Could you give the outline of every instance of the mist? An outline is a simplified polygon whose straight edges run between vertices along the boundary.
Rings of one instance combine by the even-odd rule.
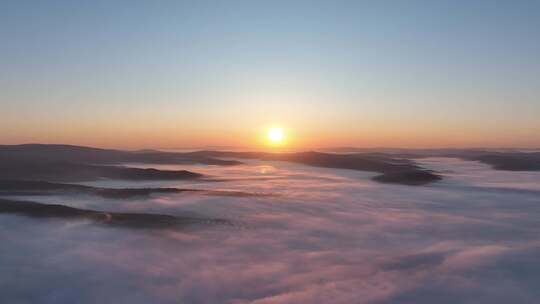
[[[478,162],[447,158],[426,158],[417,160],[422,166],[436,171],[444,177],[442,181],[419,187],[378,183],[370,179],[376,174],[352,170],[319,168],[285,162],[250,160],[236,166],[130,164],[130,167],[191,170],[208,176],[213,180],[147,181],[101,180],[82,184],[103,187],[171,187],[235,191],[252,194],[243,196],[209,195],[203,192],[155,193],[145,197],[121,200],[86,195],[35,195],[31,201],[43,203],[61,203],[70,207],[115,211],[177,215],[194,214],[203,218],[226,218],[231,225],[201,224],[175,229],[135,229],[108,226],[85,220],[41,219],[9,214],[0,215],[0,270],[0,293],[5,303],[150,303],[435,303],[533,303],[540,295],[536,284],[540,281],[540,220],[540,172],[500,172]]]

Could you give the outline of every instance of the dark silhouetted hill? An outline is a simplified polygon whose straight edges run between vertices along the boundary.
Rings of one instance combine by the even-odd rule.
[[[88,220],[105,225],[129,228],[150,229],[178,229],[183,228],[189,225],[204,224],[230,225],[232,223],[223,219],[219,219],[189,216],[183,217],[159,214],[141,213],[125,213],[98,211],[75,208],[63,205],[55,204],[44,204],[35,202],[0,199],[0,213],[14,214],[24,216],[38,218],[48,218],[70,220]]]

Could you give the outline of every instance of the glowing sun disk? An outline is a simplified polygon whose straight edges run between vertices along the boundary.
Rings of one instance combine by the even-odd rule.
[[[270,142],[275,143],[279,143],[283,141],[284,139],[284,133],[282,128],[274,127],[269,129],[268,130],[267,135]]]

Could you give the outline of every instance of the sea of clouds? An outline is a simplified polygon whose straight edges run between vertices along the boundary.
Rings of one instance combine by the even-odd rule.
[[[205,166],[152,166],[158,168],[182,168],[206,174],[213,181],[153,182],[148,183],[99,181],[91,185],[117,187],[165,186],[250,192],[253,196],[223,196],[198,193],[160,194],[148,198],[113,200],[84,195],[76,196],[35,196],[31,200],[99,210],[159,213],[177,215],[189,214],[229,219],[233,225],[199,225],[177,230],[148,230],[110,227],[84,221],[47,220],[0,214],[0,303],[7,303],[274,303],[372,303],[377,304],[400,303],[420,304],[429,303],[536,303],[540,295],[540,173],[496,171],[480,163],[447,158],[430,158],[417,161],[424,166],[442,173],[446,179],[431,185],[418,187],[382,184],[371,181],[372,173],[319,168],[281,162],[250,161],[244,165],[229,167]]]

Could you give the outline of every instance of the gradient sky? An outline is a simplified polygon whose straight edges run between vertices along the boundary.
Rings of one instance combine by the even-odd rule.
[[[0,5],[0,143],[9,144],[33,142],[78,144],[122,148],[169,148],[218,145],[256,147],[260,144],[263,130],[272,124],[285,127],[290,147],[303,149],[328,146],[473,147],[540,147],[540,1],[398,1],[47,1],[1,0]]]

